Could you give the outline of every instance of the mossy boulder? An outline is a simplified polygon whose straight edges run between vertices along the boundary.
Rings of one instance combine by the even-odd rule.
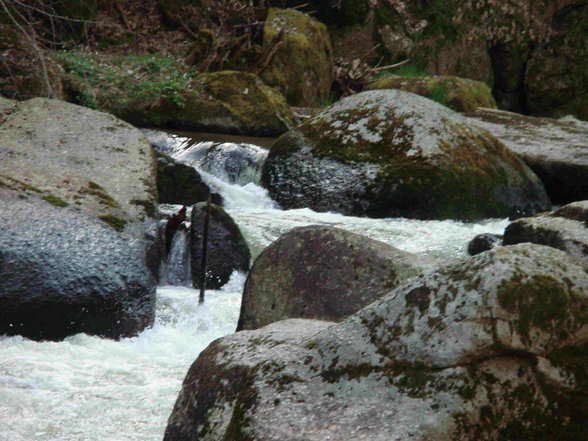
[[[256,258],[245,285],[237,330],[256,329],[273,322],[289,318],[308,318],[333,321],[340,321],[387,293],[402,281],[423,271],[433,269],[437,263],[431,259],[404,252],[381,242],[337,228],[322,226],[299,227],[283,235],[269,246]]]
[[[549,202],[541,183],[525,164],[489,133],[472,125],[462,116],[432,101],[411,93],[395,90],[374,90],[348,97],[312,118],[297,128],[281,136],[272,147],[264,166],[262,178],[272,197],[285,208],[309,207],[318,211],[333,211],[349,215],[380,217],[399,216],[424,219],[455,219],[470,220],[491,217],[501,217],[548,209]]]
[[[68,73],[66,89],[72,101],[85,106],[109,112],[137,126],[150,126],[247,135],[276,136],[288,130],[293,124],[293,116],[283,96],[277,90],[265,85],[256,75],[240,72],[228,71],[198,75],[194,70],[172,58],[155,56],[113,56],[78,53],[65,53],[60,55],[60,59]]]
[[[156,239],[150,233],[155,222],[152,218],[157,199],[154,158],[149,143],[139,130],[111,115],[56,100],[36,98],[16,104],[9,115],[0,120],[0,214],[0,334],[18,334],[35,339],[59,339],[81,332],[113,338],[134,335],[153,322],[155,304],[155,267],[149,266],[148,257]]]
[[[504,234],[504,244],[515,244],[527,242],[550,246],[564,251],[588,264],[588,201],[581,201],[566,205],[554,211],[528,218],[519,219],[508,226]]]
[[[554,204],[563,204],[588,199],[588,123],[569,116],[557,119],[551,118],[525,116],[511,112],[487,109],[479,109],[469,115],[474,123],[490,132],[521,158],[541,180],[549,196]]]
[[[480,107],[496,109],[496,103],[492,95],[491,89],[483,82],[451,76],[408,77],[398,76],[386,76],[375,81],[367,86],[367,90],[386,89],[398,89],[417,94],[433,100],[454,110],[460,112],[471,112]]]
[[[307,107],[314,107],[320,105],[328,99],[334,77],[332,47],[326,26],[300,11],[289,9],[270,8],[267,17],[264,27],[264,37],[263,46],[268,50],[276,44],[280,45],[270,62],[261,75],[262,80],[267,84],[275,87],[281,91],[291,105]]]
[[[321,441],[326,439],[369,440],[454,441],[517,439],[526,441],[555,439],[569,441],[586,438],[588,383],[584,365],[588,360],[588,275],[578,262],[559,250],[530,244],[499,248],[408,281],[341,323],[294,319],[277,322],[255,331],[242,331],[215,341],[200,355],[189,370],[166,428],[165,441],[208,440]]]

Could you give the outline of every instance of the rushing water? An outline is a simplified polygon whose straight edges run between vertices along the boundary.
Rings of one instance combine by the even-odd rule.
[[[197,306],[197,291],[182,286],[163,286],[158,288],[157,313],[155,325],[138,336],[117,342],[81,334],[69,337],[63,342],[35,342],[19,337],[0,337],[0,441],[31,441],[35,440],[90,441],[161,440],[168,417],[188,367],[198,354],[214,339],[235,331],[245,275],[235,273],[228,284],[219,291],[208,291],[205,305]],[[336,226],[386,242],[404,250],[444,258],[456,258],[464,255],[467,242],[477,234],[485,232],[501,233],[507,224],[507,220],[491,220],[474,224],[446,221],[418,221],[402,219],[379,219],[353,218],[331,213],[317,213],[307,209],[281,211],[263,189],[252,182],[244,184],[240,177],[229,176],[216,165],[201,173],[207,183],[223,195],[227,211],[234,217],[251,247],[254,256],[281,234],[297,226],[320,224]],[[183,138],[173,138],[166,146],[168,153],[197,167],[205,156],[187,149],[208,150],[211,144],[199,144]],[[178,279],[178,260],[168,261],[172,268],[165,277],[168,283],[185,284],[185,274]],[[185,260],[185,237],[177,237],[172,249],[173,259]],[[162,212],[171,212],[178,207],[161,207]],[[242,172],[246,176],[255,176],[245,167]],[[234,152],[234,145],[225,151]]]

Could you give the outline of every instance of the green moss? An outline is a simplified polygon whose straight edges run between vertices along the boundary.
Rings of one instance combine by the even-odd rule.
[[[60,207],[65,207],[69,205],[69,203],[58,197],[51,195],[47,195],[42,198],[42,199],[51,204]]]
[[[425,76],[393,75],[381,78],[368,85],[368,90],[383,89],[398,89],[421,95],[459,112],[473,112],[477,107],[496,108],[496,103],[492,95],[490,88],[483,82],[452,76]]]
[[[302,12],[289,9],[284,10],[272,8],[268,11],[268,15],[264,28],[264,46],[271,46],[280,34],[281,29],[285,30],[281,37],[281,46],[269,65],[261,75],[264,82],[279,89],[291,105],[306,106],[316,106],[328,99],[333,78],[333,69],[332,50],[328,33],[325,26]]]
[[[81,188],[78,193],[84,194],[88,194],[97,197],[100,203],[106,206],[113,208],[118,208],[119,204],[110,196],[102,186],[91,181],[88,184],[87,188]]]
[[[567,337],[564,325],[571,317],[572,301],[575,296],[568,286],[548,275],[535,275],[527,280],[519,279],[504,281],[498,288],[498,301],[501,307],[514,314],[518,315],[517,325],[517,331],[525,342],[530,343],[530,329],[534,328],[550,332],[558,332],[561,338]]]
[[[127,221],[117,216],[110,214],[106,214],[108,215],[102,215],[98,217],[101,220],[117,231],[123,231],[127,222]]]
[[[141,206],[145,209],[145,213],[150,217],[154,217],[156,212],[155,208],[155,204],[153,202],[146,200],[132,199],[129,204],[134,205]]]

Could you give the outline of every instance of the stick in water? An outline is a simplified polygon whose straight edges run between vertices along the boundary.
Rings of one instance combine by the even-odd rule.
[[[200,287],[199,304],[204,303],[206,284],[207,258],[208,236],[210,217],[211,199],[211,195],[209,194],[206,205],[204,216],[203,238],[202,249],[201,266],[200,283]]]

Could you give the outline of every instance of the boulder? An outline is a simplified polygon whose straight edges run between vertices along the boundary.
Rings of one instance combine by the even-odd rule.
[[[225,71],[198,75],[195,70],[171,58],[156,56],[137,57],[127,56],[94,55],[78,53],[62,53],[59,57],[67,73],[67,90],[70,100],[79,104],[109,112],[137,126],[164,127],[195,131],[203,131],[258,136],[276,136],[288,130],[293,124],[293,115],[284,98],[278,91],[266,85],[255,75],[243,72]]]
[[[59,101],[37,98],[17,104],[0,126],[0,182],[1,194],[0,273],[0,333],[19,334],[36,339],[60,339],[72,334],[83,332],[115,338],[135,334],[151,324],[154,316],[155,286],[147,265],[154,273],[151,251],[156,247],[152,217],[157,198],[155,182],[155,163],[149,143],[140,131],[110,115]]]
[[[328,226],[310,226],[296,228],[283,235],[269,246],[256,258],[245,285],[237,330],[247,330],[256,329],[273,322],[289,318],[309,318],[333,321],[340,321],[387,293],[403,280],[435,267],[435,262],[428,258],[401,251],[389,245],[351,232]]]
[[[503,236],[488,233],[484,233],[476,236],[470,241],[467,248],[468,254],[473,256],[492,249],[497,246],[502,245]]]
[[[404,217],[424,219],[455,219],[470,220],[492,217],[502,217],[547,209],[550,205],[541,183],[525,164],[489,133],[474,126],[460,115],[432,101],[414,94],[397,90],[375,90],[358,94],[344,99],[279,138],[272,147],[263,168],[262,181],[274,199],[285,208],[309,207],[318,211],[333,211],[348,215],[379,217]]]
[[[584,365],[588,359],[588,274],[575,260],[558,250],[530,244],[496,249],[453,264],[437,272],[413,278],[341,323],[294,319],[277,322],[255,331],[242,331],[215,341],[198,357],[187,374],[167,426],[164,441],[208,440],[320,441],[331,439],[388,441],[455,441],[513,439],[523,440],[554,439],[570,441],[588,437],[586,426],[588,386]]]
[[[164,153],[156,152],[157,162],[157,185],[160,203],[183,205],[192,205],[198,202],[202,202],[207,200],[209,193],[213,197],[213,201],[218,205],[222,205],[222,197],[216,193],[212,193],[209,186],[203,182],[199,173],[192,167],[178,162]]]
[[[507,227],[504,234],[504,244],[516,244],[524,242],[530,242],[549,246],[560,249],[581,260],[588,263],[588,201],[582,201],[566,205],[555,211],[533,217],[520,219],[514,222]]]
[[[326,26],[298,10],[270,8],[265,22],[263,47],[266,52],[279,45],[275,54],[261,75],[261,79],[267,84],[281,90],[290,105],[305,107],[316,107],[328,100],[334,78],[332,47]]]
[[[17,101],[5,98],[5,97],[0,96],[0,118],[4,118],[4,115],[12,111],[12,110],[17,103]]]
[[[572,117],[566,117],[558,119],[525,116],[510,112],[486,109],[479,109],[469,115],[474,123],[489,131],[507,146],[511,150],[522,158],[526,163],[542,181],[549,196],[554,204],[564,204],[574,201],[588,199],[588,123],[580,121]]]
[[[211,203],[208,237],[207,268],[206,285],[207,289],[218,289],[227,283],[233,271],[247,272],[249,269],[251,256],[249,248],[238,227],[232,218],[219,206]],[[200,288],[200,277],[202,253],[204,220],[207,208],[207,203],[198,203],[192,207],[190,240],[192,279],[195,288]]]
[[[417,94],[433,100],[454,110],[460,112],[471,112],[480,107],[496,109],[496,103],[492,95],[490,88],[483,82],[452,76],[422,76],[417,77],[395,76],[396,75],[383,77],[373,82],[367,86],[367,90],[388,89],[398,89]]]

